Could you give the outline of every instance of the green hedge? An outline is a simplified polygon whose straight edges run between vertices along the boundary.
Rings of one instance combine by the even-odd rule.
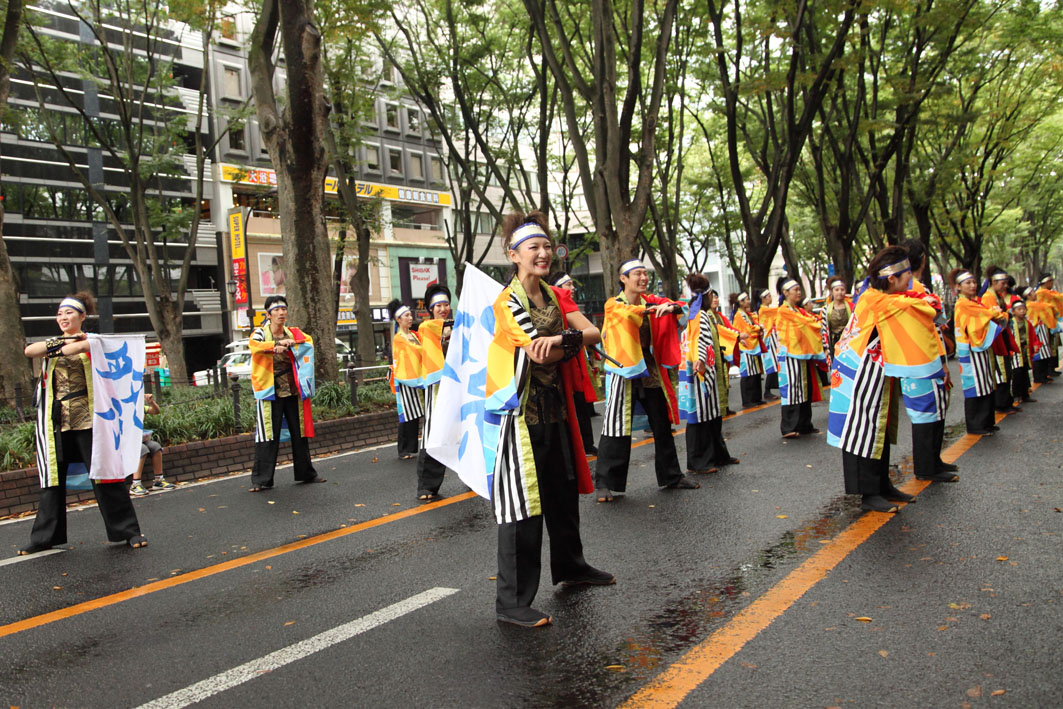
[[[145,428],[153,430],[153,438],[164,446],[223,437],[235,434],[231,391],[214,396],[201,388],[165,388],[156,398],[163,411],[159,415],[146,415]],[[394,407],[395,399],[386,382],[373,382],[358,387],[358,411],[352,406],[348,386],[344,383],[326,383],[318,388],[312,401],[313,415],[320,422]],[[13,470],[35,465],[34,428],[33,422],[17,422],[14,412],[0,409],[0,470]],[[242,383],[240,405],[241,428],[245,432],[253,431],[255,424],[255,407],[249,383]]]

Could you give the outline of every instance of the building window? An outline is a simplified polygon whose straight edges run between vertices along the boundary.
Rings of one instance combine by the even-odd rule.
[[[229,146],[230,150],[235,151],[246,152],[246,134],[243,126],[239,124],[235,124],[230,128],[229,135]]]
[[[430,158],[431,168],[431,178],[434,183],[441,184],[445,184],[445,169],[444,164],[441,158],[437,156],[433,156]]]
[[[381,168],[380,153],[380,148],[376,145],[365,145],[365,166],[367,171],[376,172],[380,172]]]
[[[425,177],[424,169],[423,154],[415,152],[410,152],[410,156],[409,163],[410,167],[409,176],[412,180],[424,181]]]
[[[403,158],[401,149],[388,147],[388,154],[389,170],[391,175],[401,177],[404,175],[403,164]]]
[[[241,70],[239,67],[223,66],[223,83],[222,81],[223,94],[224,98],[237,99],[242,99],[242,80]]]
[[[220,27],[220,34],[223,39],[235,42],[237,41],[236,26],[235,18],[229,17],[221,18]]]
[[[420,111],[415,108],[407,108],[407,132],[416,135],[421,135],[422,127],[422,123]]]
[[[386,129],[394,131],[400,131],[400,119],[399,114],[400,108],[397,104],[387,103],[385,105],[385,125]]]

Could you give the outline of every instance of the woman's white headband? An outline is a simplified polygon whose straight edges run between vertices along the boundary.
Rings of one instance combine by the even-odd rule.
[[[85,305],[78,299],[70,297],[66,297],[61,302],[58,309],[67,308],[73,309],[83,314],[86,313]]]
[[[411,309],[407,305],[402,305],[396,310],[392,320],[397,321],[401,317],[407,313],[412,313]]]
[[[528,222],[517,228],[512,234],[509,250],[516,250],[520,243],[528,239],[536,237],[549,238],[544,230],[538,223],[532,222]]]
[[[782,284],[781,291],[785,293],[787,291],[799,285],[798,281],[791,279],[789,279]]]
[[[429,302],[429,309],[441,303],[445,303],[449,304],[449,299],[446,294],[442,292],[438,292],[432,296]]]

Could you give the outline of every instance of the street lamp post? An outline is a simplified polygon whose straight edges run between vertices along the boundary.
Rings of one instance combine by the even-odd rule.
[[[226,315],[226,329],[228,340],[231,342],[234,338],[233,313],[235,310],[235,302],[234,298],[238,288],[238,284],[236,280],[229,279],[226,283],[226,289],[230,297],[227,302]]]

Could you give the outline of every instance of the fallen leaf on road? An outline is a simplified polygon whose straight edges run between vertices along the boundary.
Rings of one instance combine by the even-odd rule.
[[[275,501],[270,500],[266,502],[271,505],[276,504]]]
[[[393,503],[392,506],[399,506],[402,504],[400,503]]]
[[[806,464],[806,468],[812,468],[813,466],[809,464]]]
[[[651,504],[647,506],[652,509],[653,508],[655,508],[655,505],[654,504]]]
[[[941,625],[943,626],[938,626],[937,630],[940,631],[944,631],[948,630],[948,626],[946,625]]]
[[[495,576],[489,576],[488,578],[493,581],[497,580],[497,577]]]
[[[64,577],[68,575],[66,572],[65,572],[60,575]]]
[[[294,624],[297,621],[288,621],[284,623],[285,628],[286,627]]]
[[[865,622],[869,623],[873,621],[871,617],[862,616],[860,617],[856,617],[855,619],[856,621]]]
[[[265,568],[267,570],[271,570],[272,568],[272,566],[270,565],[266,565]]]
[[[205,512],[205,508],[200,507],[198,510],[200,512]]]
[[[822,544],[826,544],[830,543],[831,540],[827,539],[822,539],[824,540],[819,540],[819,543]]]
[[[885,658],[888,657],[889,653],[887,650],[879,650],[878,653],[881,657]]]
[[[53,586],[53,590],[62,590],[63,587],[61,586]]]
[[[228,507],[225,505],[220,505],[222,506],[218,506],[218,509],[225,509]]]
[[[353,506],[358,507],[363,507],[366,505],[362,503],[357,503]]]
[[[740,664],[745,667],[749,669],[757,669],[758,667],[757,665],[752,663],[742,661]]]
[[[1008,556],[998,556],[995,561],[999,561],[1001,562],[1010,560]]]
[[[971,604],[966,602],[956,603],[948,603],[949,608],[957,610],[965,610],[970,608]]]
[[[371,463],[377,463],[379,459],[377,458],[379,457],[374,457],[371,461]]]
[[[605,669],[616,672],[624,672],[626,668],[622,665],[608,665]]]
[[[991,618],[991,614],[987,613],[984,613],[980,615],[980,619],[985,620],[987,620]]]
[[[293,510],[292,513],[293,515],[297,515],[300,513],[297,511]]]
[[[1007,690],[999,689],[991,692],[991,696],[1000,696],[1005,694]]]
[[[788,517],[788,516],[784,514],[780,514],[775,516],[779,519],[787,519]]]
[[[982,691],[980,686],[976,686],[967,690],[966,695],[972,698],[982,697]]]

